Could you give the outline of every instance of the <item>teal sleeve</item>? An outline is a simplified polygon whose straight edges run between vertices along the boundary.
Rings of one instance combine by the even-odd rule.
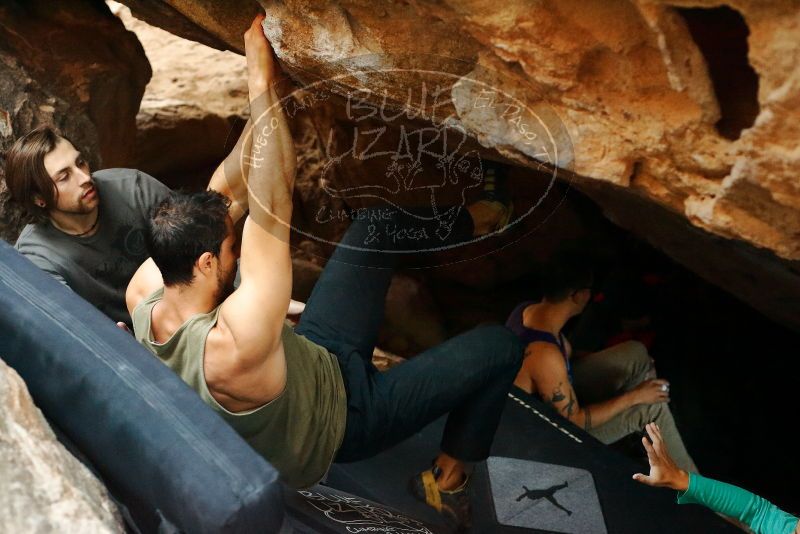
[[[688,504],[692,503],[704,505],[714,511],[737,519],[746,524],[757,534],[790,534],[794,532],[799,519],[781,510],[770,502],[744,489],[729,484],[706,478],[695,473],[690,473],[689,487],[686,491],[678,496],[678,504]]]

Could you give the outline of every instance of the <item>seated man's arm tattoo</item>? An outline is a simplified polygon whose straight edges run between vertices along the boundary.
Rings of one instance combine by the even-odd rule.
[[[562,382],[558,384],[554,390],[549,400],[545,399],[551,404],[555,404],[562,401],[566,398],[561,389]]]
[[[568,418],[571,417],[575,410],[576,400],[572,388],[569,388],[569,399],[566,405],[560,408],[554,405],[567,399],[567,397],[562,390],[563,383],[560,382],[554,389],[550,398],[545,400],[555,407],[559,411]]]
[[[576,399],[575,401],[574,393],[570,390],[569,398],[568,402],[564,409],[566,412],[567,417],[569,418],[574,414]]]

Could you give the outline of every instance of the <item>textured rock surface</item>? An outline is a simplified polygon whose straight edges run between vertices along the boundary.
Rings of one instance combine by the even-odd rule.
[[[182,38],[133,17],[126,6],[112,2],[111,9],[139,39],[152,69],[153,75],[147,86],[136,118],[137,126],[135,153],[132,166],[151,174],[173,187],[206,184],[211,173],[228,152],[227,142],[234,143],[248,112],[245,58],[238,54],[220,51],[199,43]]]
[[[16,372],[0,359],[0,531],[10,533],[84,532],[89,533],[124,532],[119,515],[103,486],[86,467],[70,454],[58,441],[39,410],[34,404],[23,381]]]
[[[42,0],[24,1],[5,1],[0,7],[0,153],[4,153],[17,137],[41,124],[51,124],[59,128],[79,145],[95,168],[130,165],[135,134],[135,118],[145,86],[150,76],[150,69],[139,42],[108,9],[104,3],[87,0],[72,0],[55,3]],[[7,205],[1,207],[3,238],[10,240],[16,239],[20,222],[14,214],[7,214]]]
[[[486,105],[479,113],[475,111],[480,86],[511,94],[541,117],[553,111],[569,135],[555,140],[563,149],[559,157],[539,157],[575,170],[574,185],[598,201],[610,217],[671,254],[677,241],[684,250],[677,259],[704,276],[723,269],[737,272],[723,280],[712,280],[780,321],[797,326],[796,315],[787,309],[800,303],[800,193],[798,140],[800,51],[796,46],[800,6],[791,1],[762,2],[735,0],[722,7],[708,0],[668,2],[641,0],[627,2],[579,1],[505,2],[502,10],[486,0],[389,2],[327,1],[265,1],[267,33],[285,67],[297,81],[311,82],[319,78],[402,65],[443,71],[489,84],[454,83],[446,111],[483,146],[483,156],[502,157],[523,167],[538,167],[536,153],[525,146],[504,105]],[[209,0],[136,0],[132,5],[171,6],[174,21],[154,21],[178,32],[178,22],[188,20],[235,50],[242,49],[239,33],[225,34],[219,26],[240,27],[254,2],[239,0],[222,6]],[[380,78],[341,77],[338,84],[345,89],[365,85],[385,97],[388,109],[398,109],[421,83],[420,76],[397,74]],[[654,206],[654,219],[670,218],[669,233],[644,234],[650,215],[642,206]],[[742,286],[741,280],[750,277],[770,295],[786,292],[779,301]],[[703,255],[706,241],[718,242],[723,255]],[[739,44],[715,49],[702,29],[712,33],[710,41]],[[726,57],[739,54],[738,62],[725,67]],[[727,70],[734,73],[728,81],[716,77]]]
[[[252,0],[228,0],[221,2],[214,0],[173,0],[166,2],[147,0],[129,0],[123,2],[131,8],[134,16],[154,26],[161,27],[174,34],[222,50],[232,50],[243,53],[244,48],[241,36],[250,24],[259,9],[258,4]]]
[[[362,54],[432,54],[458,58],[473,69],[484,65],[520,83],[515,89],[521,98],[550,104],[567,126],[574,148],[574,169],[579,175],[631,188],[682,214],[698,226],[776,251],[782,257],[800,260],[800,186],[794,172],[799,166],[795,149],[800,50],[793,45],[800,9],[795,2],[731,2],[749,28],[749,59],[759,78],[759,116],[737,141],[723,138],[714,127],[721,114],[704,58],[680,14],[673,8],[656,1],[620,2],[506,2],[500,12],[488,1],[455,2],[414,1],[409,4],[392,2],[262,2],[268,14],[267,31],[278,54],[296,75],[343,72],[355,65],[330,63]],[[241,35],[220,32],[221,19],[242,25],[241,12],[250,13],[252,2],[230,2],[224,9],[209,0],[175,1],[148,4],[167,4],[235,49],[241,49]],[[524,164],[534,165],[531,157],[494,132],[466,120],[470,131],[485,143]],[[395,102],[405,102],[406,85],[417,80],[398,77],[386,86]],[[714,7],[718,2],[686,1],[669,4]]]
[[[786,258],[800,259],[800,182],[795,174],[800,166],[796,152],[797,99],[800,70],[791,32],[800,14],[796,5],[788,2],[765,8],[760,2],[738,6],[750,28],[750,60],[759,75],[760,116],[738,141],[725,140],[714,128],[720,112],[702,56],[678,13],[657,3],[595,2],[511,2],[493,16],[490,2],[415,2],[415,8],[396,4],[365,7],[354,2],[329,3],[310,27],[303,4],[268,5],[272,29],[268,31],[279,54],[291,65],[304,69],[360,53],[430,53],[454,56],[477,66],[483,65],[520,83],[514,88],[506,78],[495,79],[527,100],[547,102],[566,125],[574,151],[574,170],[578,175],[630,188],[711,231],[767,248]],[[533,165],[531,158],[516,147],[514,138],[498,136],[495,121],[474,121],[463,119],[467,129],[481,141],[523,164]],[[397,101],[402,103],[406,87],[400,85],[388,87]]]

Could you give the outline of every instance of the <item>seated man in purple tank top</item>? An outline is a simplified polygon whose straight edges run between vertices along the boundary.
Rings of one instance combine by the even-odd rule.
[[[542,275],[543,300],[522,302],[511,313],[506,324],[526,345],[524,363],[515,381],[515,385],[549,403],[562,415],[606,444],[612,443],[633,432],[641,431],[647,423],[656,421],[678,465],[687,471],[696,472],[697,468],[686,450],[669,409],[669,383],[656,377],[653,362],[642,343],[630,341],[572,361],[572,348],[561,331],[568,320],[582,312],[590,299],[593,274],[585,259],[574,253],[561,253],[548,263]]]

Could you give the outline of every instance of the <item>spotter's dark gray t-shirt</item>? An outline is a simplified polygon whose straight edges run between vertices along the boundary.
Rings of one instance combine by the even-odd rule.
[[[145,243],[145,229],[151,208],[162,200],[170,192],[167,187],[154,178],[138,170],[115,168],[91,173],[99,196],[99,227],[94,235],[86,237],[71,236],[60,231],[49,222],[26,226],[14,246],[38,267],[62,282],[113,320],[132,324],[125,303],[125,290],[136,269],[149,257]]]

